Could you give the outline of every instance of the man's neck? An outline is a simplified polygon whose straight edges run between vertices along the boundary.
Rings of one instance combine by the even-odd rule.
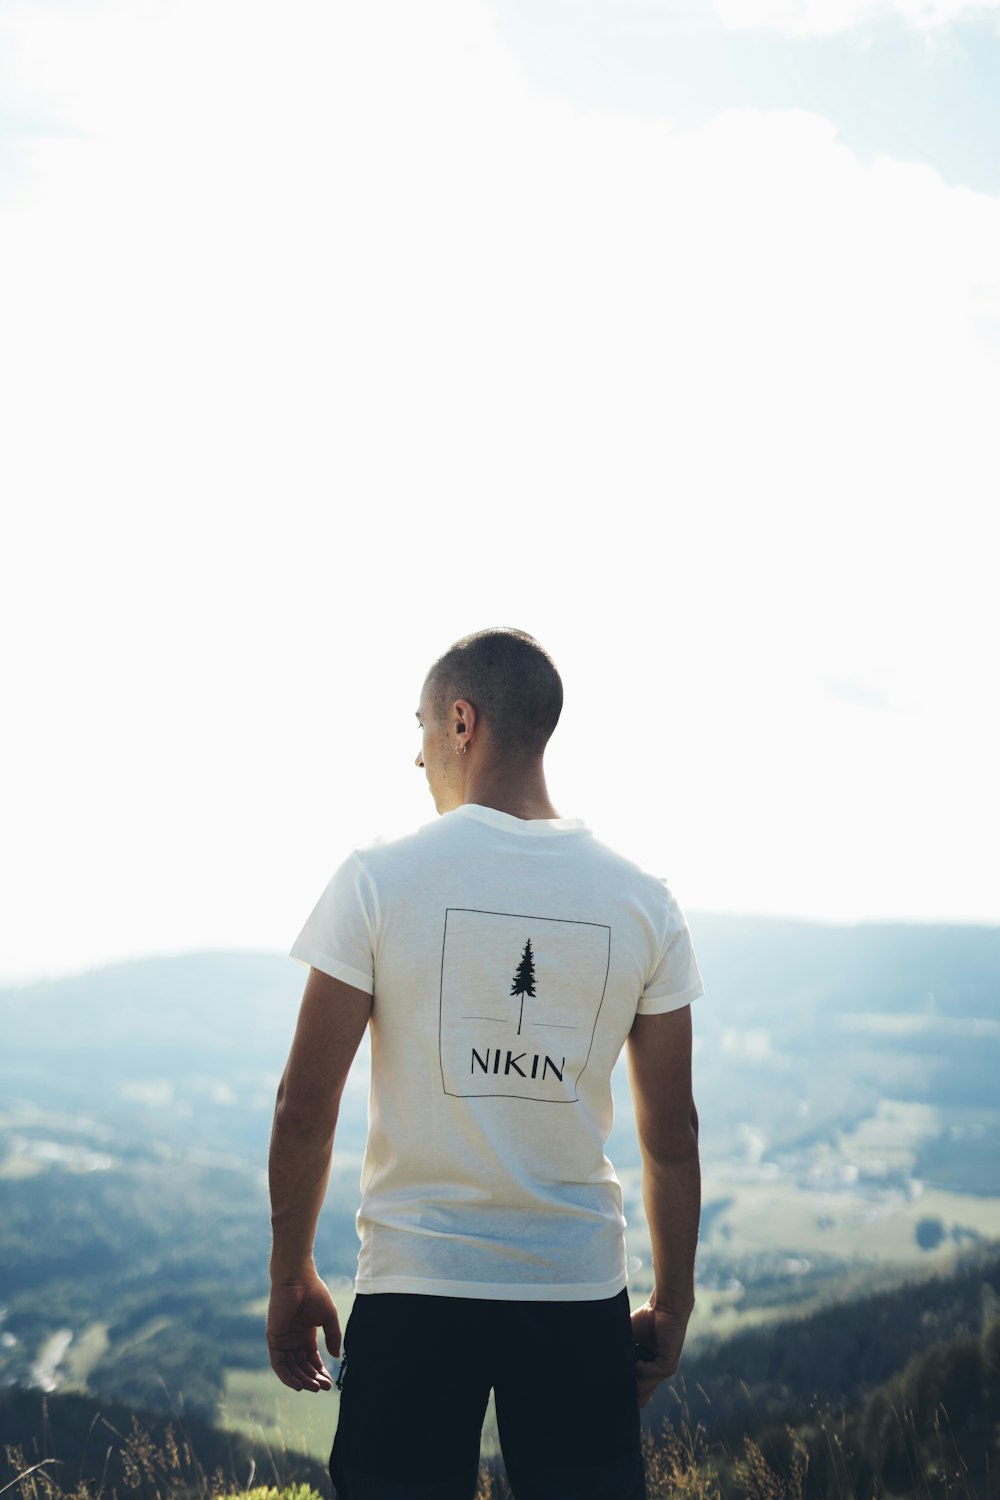
[[[514,774],[508,766],[488,765],[472,769],[465,788],[464,801],[491,808],[525,820],[554,819],[560,817],[548,795],[543,766],[540,760],[518,768]]]

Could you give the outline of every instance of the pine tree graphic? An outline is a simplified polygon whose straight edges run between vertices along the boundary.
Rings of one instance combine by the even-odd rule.
[[[521,995],[521,1007],[517,1034],[521,1035],[521,1026],[523,1018],[523,1005],[525,995],[535,999],[535,972],[530,937],[526,942],[513,982],[511,992],[512,996]]]

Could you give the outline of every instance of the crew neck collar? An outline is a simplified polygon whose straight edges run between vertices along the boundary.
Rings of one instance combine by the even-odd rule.
[[[581,818],[523,819],[496,809],[473,803],[465,803],[444,816],[463,816],[512,833],[531,837],[546,836],[585,830],[587,825]]]

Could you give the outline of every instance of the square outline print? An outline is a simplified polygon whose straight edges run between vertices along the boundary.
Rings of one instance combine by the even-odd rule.
[[[610,967],[611,929],[609,924],[531,914],[448,907],[445,911],[445,920],[442,941],[441,970],[439,994],[439,1059],[444,1093],[450,1097],[471,1098],[516,1098],[535,1103],[565,1104],[579,1102],[579,1082],[589,1061],[597,1024],[605,998]],[[604,972],[599,982],[600,991],[584,1059],[568,1087],[572,1089],[571,1097],[555,1098],[526,1093],[509,1093],[494,1089],[482,1091],[460,1090],[448,1087],[444,1049],[445,982],[449,918],[460,913],[485,917],[500,917],[507,920],[593,929],[606,933],[607,951],[602,957]],[[531,965],[532,954],[528,952],[516,969],[519,975],[525,963]],[[449,1064],[448,1072],[454,1072],[454,1066]],[[533,990],[524,991],[533,997]],[[498,1018],[482,1017],[484,1021]]]

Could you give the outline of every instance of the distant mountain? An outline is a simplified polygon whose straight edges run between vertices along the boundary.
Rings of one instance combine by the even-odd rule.
[[[938,1151],[935,1174],[981,1191],[1000,1193],[1000,1167],[991,1181],[967,1170],[968,1139],[988,1176],[987,1157],[1000,1161],[998,1126],[1000,1059],[1000,927],[890,924],[835,925],[776,918],[693,912],[689,919],[707,991],[694,1005],[696,1040],[695,1082],[707,1150],[741,1154],[741,1131],[749,1125],[769,1149],[792,1149],[853,1128],[888,1098],[937,1108],[969,1124],[969,1111],[979,1111],[972,1138],[954,1138],[960,1149]],[[120,1094],[126,1083],[135,1102],[177,1099],[192,1079],[241,1111],[274,1085],[287,1053],[306,971],[277,954],[203,953],[125,962],[77,976],[0,990],[0,1084],[11,1097],[44,1097],[53,1108],[62,1095],[78,1109]],[[619,1122],[612,1144],[635,1156],[624,1071],[618,1081]],[[353,1107],[363,1112],[367,1086],[362,1055],[348,1094],[346,1130]]]
[[[828,1003],[843,1004],[850,1010],[873,1008],[894,1013],[932,1012],[952,1017],[997,1019],[1000,988],[1000,926],[963,924],[879,923],[837,924],[758,916],[698,912],[688,915],[708,993],[717,996],[722,1011],[740,1002],[749,984],[752,995],[769,996],[775,1014],[807,1016]]]
[[[825,924],[781,918],[698,912],[688,914],[707,993],[697,1004],[699,1030],[708,1039],[728,1027],[775,1026],[778,1041],[840,1029],[839,1017],[872,1014],[926,1018],[929,1033],[945,1033],[948,1023],[995,1022],[994,1040],[1000,1040],[1000,926],[899,924]],[[267,953],[207,952],[126,961],[78,975],[0,989],[0,1023],[6,1045],[30,1051],[114,1051],[136,1045],[185,1045],[226,1055],[236,1044],[242,1054],[271,1055],[272,1046],[286,1042],[305,979],[304,967],[287,958]]]
[[[702,1113],[708,1138],[714,1143],[749,1121],[773,1148],[804,1145],[853,1127],[888,1099],[939,1109],[953,1123],[977,1125],[976,1149],[986,1176],[976,1176],[977,1190],[1000,1194],[1000,1087],[1000,926],[877,924],[840,925],[697,912],[689,917],[707,991],[696,1003],[696,1086],[707,1107]],[[971,1185],[965,1162],[968,1136],[953,1135],[955,1149],[939,1154],[936,1177]],[[994,1171],[989,1173],[985,1153],[993,1151]]]
[[[127,961],[77,975],[0,990],[0,1028],[5,1050],[25,1058],[65,1055],[148,1060],[158,1054],[185,1057],[190,1063],[204,1057],[261,1060],[280,1067],[287,1050],[307,970],[290,959],[269,953],[207,952]]]

